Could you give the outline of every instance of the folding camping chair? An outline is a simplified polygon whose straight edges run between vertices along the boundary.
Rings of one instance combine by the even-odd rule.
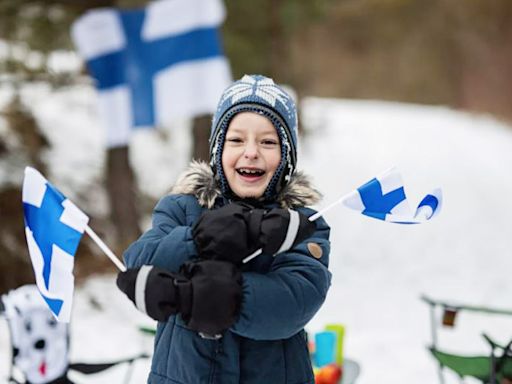
[[[439,363],[439,375],[440,383],[444,384],[444,378],[442,372],[442,367],[447,367],[457,374],[462,379],[465,377],[472,377],[479,380],[484,384],[512,384],[512,340],[505,346],[500,345],[483,333],[483,336],[490,346],[491,350],[490,355],[484,356],[465,356],[443,352],[437,348],[437,341],[435,315],[435,309],[438,305],[444,309],[443,318],[443,324],[447,326],[453,326],[456,314],[460,309],[480,312],[498,314],[512,315],[512,311],[501,310],[489,308],[455,305],[449,305],[445,303],[433,300],[423,296],[421,299],[431,306],[432,345],[429,349],[433,356]]]
[[[123,382],[129,383],[133,367],[133,363],[140,358],[147,358],[147,355],[143,354],[130,358],[109,362],[93,364],[87,363],[69,363],[69,328],[68,324],[57,322],[45,304],[35,285],[25,285],[4,295],[0,299],[0,315],[4,315],[7,321],[10,335],[12,351],[10,371],[6,382],[16,384],[30,383],[47,384],[70,384],[74,383],[68,378],[68,371],[76,371],[87,375],[101,372],[123,363],[129,364]]]
[[[469,377],[473,377],[479,380],[484,384],[508,384],[512,383],[512,359],[511,342],[506,346],[500,346],[492,341],[488,336],[483,335],[491,346],[491,354],[488,356],[463,356],[446,353],[434,348],[430,348],[431,353],[441,366],[446,367],[458,374],[460,378]],[[501,351],[500,355],[497,354]]]

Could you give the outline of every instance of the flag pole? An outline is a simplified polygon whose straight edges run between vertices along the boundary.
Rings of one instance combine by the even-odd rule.
[[[323,215],[323,214],[337,205],[343,202],[350,194],[349,194],[342,196],[342,197],[329,205],[323,209],[314,214],[307,219],[310,221],[314,221],[316,220]]]
[[[257,250],[250,255],[243,259],[243,263],[246,263],[258,256],[262,253],[262,249],[261,248]]]
[[[320,211],[308,217],[308,220],[312,222],[316,220],[322,216],[323,214],[337,205],[343,202],[350,194],[348,194],[343,196],[339,199]],[[243,259],[244,264],[248,262],[258,256],[262,253],[262,249],[260,248],[254,252],[250,255]]]
[[[120,260],[108,247],[97,235],[89,226],[85,226],[85,231],[99,247],[116,266],[121,272],[125,272],[126,271],[126,267],[125,266]]]

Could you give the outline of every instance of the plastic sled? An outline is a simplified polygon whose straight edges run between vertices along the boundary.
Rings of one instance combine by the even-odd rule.
[[[360,366],[357,362],[350,359],[345,358],[343,364],[343,374],[342,379],[340,384],[355,384],[358,377],[361,371]]]

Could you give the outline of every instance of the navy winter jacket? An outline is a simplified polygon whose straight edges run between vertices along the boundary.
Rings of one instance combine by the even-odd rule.
[[[330,249],[328,224],[321,218],[316,221],[317,230],[314,235],[289,251],[274,257],[262,254],[243,266],[243,296],[240,315],[234,325],[218,340],[203,339],[195,332],[187,329],[179,315],[170,317],[168,321],[159,323],[157,329],[152,366],[148,381],[152,384],[299,384],[314,383],[304,327],[318,310],[325,299],[330,283],[330,273],[327,268]],[[148,263],[177,273],[184,262],[199,257],[190,231],[205,208],[204,195],[197,193],[197,187],[174,190],[190,192],[170,195],[162,198],[154,210],[152,227],[127,249],[124,256],[128,268],[134,268]],[[315,212],[311,209],[294,207],[308,217]],[[217,205],[224,200],[214,196]]]

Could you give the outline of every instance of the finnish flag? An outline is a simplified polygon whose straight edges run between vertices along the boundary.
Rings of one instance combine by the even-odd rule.
[[[25,225],[25,232],[37,286],[43,298],[54,315],[59,321],[70,322],[74,282],[73,270],[74,262],[74,255],[89,219],[85,214],[53,186],[35,169],[27,167],[25,172],[22,195]]]
[[[418,224],[429,220],[436,216],[441,211],[442,195],[442,191],[438,188],[426,195],[420,202],[414,211],[412,210],[408,199],[405,193],[404,185],[400,174],[396,168],[392,168],[379,176],[371,180],[360,187],[355,191],[343,197],[342,202],[346,207],[356,210],[367,216],[384,221],[402,224]]]
[[[222,92],[232,81],[229,64],[222,50],[219,27],[225,18],[225,10],[221,0],[161,0],[150,3],[146,8],[134,10],[120,10],[113,8],[105,8],[88,11],[73,24],[71,34],[78,51],[85,59],[90,72],[95,79],[99,95],[99,111],[107,130],[107,145],[111,147],[124,145],[128,142],[131,129],[139,127],[152,127],[165,124],[178,117],[189,117],[213,113]]]

